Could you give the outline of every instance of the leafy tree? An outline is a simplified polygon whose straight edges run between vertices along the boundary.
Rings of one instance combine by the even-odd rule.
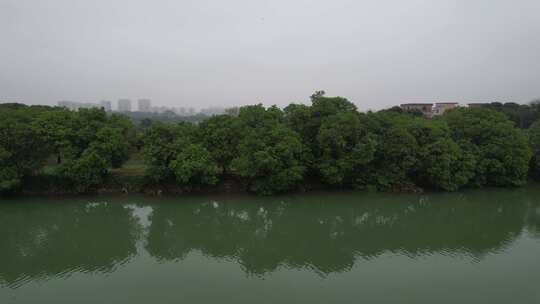
[[[282,114],[277,108],[273,107],[266,109],[260,105],[241,108],[239,116],[242,128],[245,134],[241,140],[238,149],[238,155],[232,162],[232,166],[237,174],[247,179],[250,191],[266,195],[290,190],[296,187],[303,179],[306,168],[302,160],[304,149],[299,135],[281,122]]]
[[[211,154],[202,146],[198,144],[191,144],[177,153],[175,158],[170,163],[170,168],[173,172],[178,182],[184,185],[213,185],[217,183],[219,170],[216,163],[212,158]]]
[[[209,151],[212,157],[217,163],[223,173],[225,173],[229,170],[231,162],[238,154],[238,146],[242,133],[238,119],[228,115],[216,115],[200,123],[198,130],[200,140],[205,149]]]
[[[160,123],[156,123],[145,131],[143,137],[145,162],[147,166],[146,174],[156,182],[170,180],[174,179],[174,173],[171,169],[170,163],[176,158],[177,153],[194,142],[196,127],[188,123],[170,124]]]
[[[89,148],[83,152],[81,156],[77,159],[69,159],[59,167],[58,172],[60,176],[64,178],[79,192],[86,192],[102,184],[108,173],[108,161],[100,155],[99,151],[93,148]]]
[[[205,185],[215,185],[218,181],[219,167],[213,158],[211,153],[201,144],[195,143],[199,133],[198,127],[189,123],[170,124],[156,123],[145,131],[143,138],[144,144],[144,153],[147,166],[147,175],[157,182],[175,180],[180,184],[184,186]]]
[[[440,138],[431,143],[427,144],[421,151],[420,160],[418,164],[417,183],[421,185],[426,185],[431,187],[448,191],[454,191],[466,185],[474,175],[476,160],[472,154],[464,150],[450,138]]]
[[[317,141],[321,153],[320,158],[317,163],[323,181],[332,185],[340,185],[357,183],[364,184],[363,176],[365,172],[366,165],[373,160],[376,147],[376,141],[368,132],[367,128],[361,120],[364,117],[355,112],[341,112],[325,118],[321,126],[317,137]]]
[[[395,187],[399,187],[411,183],[410,178],[411,172],[415,167],[417,160],[418,143],[412,134],[408,130],[398,126],[394,126],[384,130],[378,138],[377,142],[379,143],[370,167],[371,171],[368,177],[368,184],[373,185],[380,189],[389,189]]]
[[[77,112],[72,112],[74,116],[75,121],[73,126],[76,136],[71,140],[71,145],[79,151],[79,154],[83,153],[89,146],[92,142],[96,140],[97,136],[97,131],[99,130],[107,124],[107,116],[106,112],[102,109],[90,108],[92,109],[81,109]]]
[[[472,181],[476,185],[507,186],[516,186],[524,184],[526,181],[531,153],[525,133],[518,129],[514,128],[513,124],[502,114],[486,108],[459,108],[446,112],[443,118],[449,125],[454,140],[473,153],[476,160],[475,174]]]
[[[530,172],[533,177],[537,179],[540,178],[540,119],[539,121],[534,122],[527,131],[529,140],[529,145],[532,151],[532,157],[530,163]]]
[[[357,112],[356,106],[351,102],[345,98],[341,97],[326,97],[324,91],[319,91],[314,93],[311,97],[312,106],[312,118],[316,120],[321,119],[328,116],[334,115],[340,112]]]
[[[48,151],[47,146],[43,139],[35,129],[25,123],[20,121],[20,118],[12,117],[7,113],[0,113],[0,192],[11,191],[16,189],[21,183],[23,177],[31,175],[35,173],[42,168],[48,155]]]
[[[121,114],[113,113],[107,120],[107,124],[111,126],[120,130],[121,130],[123,136],[128,137],[132,135],[134,130],[134,126],[130,119],[126,116]]]
[[[314,129],[311,122],[311,118],[312,114],[311,107],[306,105],[300,104],[291,104],[284,108],[284,115],[285,123],[292,129],[302,136],[302,138],[306,143],[311,140],[315,138],[318,131],[318,126]]]
[[[82,151],[80,147],[76,147],[73,143],[78,141],[77,138],[78,137],[76,123],[76,117],[74,113],[63,109],[59,110],[46,111],[36,116],[32,121],[33,126],[48,144],[51,148],[57,159],[57,163],[61,163],[64,158],[76,158]]]
[[[475,159],[473,155],[467,150],[462,149],[451,137],[450,129],[444,120],[436,119],[427,119],[423,117],[416,117],[416,118],[408,120],[405,127],[408,131],[416,140],[418,147],[416,154],[417,161],[414,170],[411,174],[414,183],[419,186],[423,186],[450,191],[456,190],[467,184],[474,174]]]
[[[114,168],[121,167],[124,162],[128,160],[129,154],[130,144],[123,135],[121,129],[107,126],[100,129],[96,134],[96,140],[91,143],[90,147],[96,150],[103,158],[107,160],[108,165]]]
[[[279,122],[283,122],[283,113],[277,106],[273,106],[267,109],[261,104],[256,105],[246,106],[240,108],[238,118],[239,123],[242,128],[261,129],[267,128],[272,125]]]
[[[518,127],[524,129],[529,127],[532,123],[540,118],[540,108],[538,100],[534,100],[527,104],[520,104],[513,102],[502,103],[498,102],[487,103],[481,106],[485,108],[494,110],[503,114]]]
[[[18,171],[16,167],[10,164],[10,159],[13,154],[6,150],[2,147],[0,147],[0,193],[10,191],[17,188],[20,185],[21,181],[22,174]]]
[[[109,167],[120,167],[128,158],[131,139],[133,135],[133,124],[122,115],[114,114],[109,117],[103,109],[81,109],[77,112],[69,111],[64,109],[54,108],[36,115],[32,121],[32,125],[52,148],[52,152],[57,155],[57,162],[62,164],[56,170],[56,174],[75,186],[77,192],[86,191],[100,184],[108,172]],[[85,170],[92,167],[87,173]]]
[[[142,119],[139,125],[140,129],[144,130],[148,128],[153,124],[153,120],[149,118],[145,118],[143,119]]]
[[[64,159],[77,159],[85,150],[91,146],[96,149],[104,158],[108,159],[110,164],[114,167],[119,167],[127,160],[133,136],[134,136],[132,123],[123,115],[114,114],[108,117],[105,111],[101,109],[82,109],[78,112],[74,112],[63,109],[55,109],[50,111],[46,111],[35,117],[32,123],[33,125],[50,145],[57,156],[59,164]]]
[[[326,97],[324,91],[317,91],[310,97],[312,104],[311,106],[292,104],[285,108],[284,113],[284,120],[286,124],[300,135],[303,145],[305,146],[304,159],[308,168],[308,175],[319,176],[322,174],[326,175],[325,182],[332,184],[341,184],[343,180],[343,176],[337,176],[333,181],[331,178],[333,170],[337,169],[337,164],[331,165],[329,155],[323,151],[319,141],[319,133],[324,122],[331,117],[343,113],[348,113],[352,115],[357,115],[356,106],[345,98],[339,97]],[[321,160],[324,156],[325,160]],[[340,166],[346,165],[342,163]]]

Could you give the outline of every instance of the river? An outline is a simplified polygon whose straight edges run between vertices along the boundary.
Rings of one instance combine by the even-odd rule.
[[[0,200],[0,303],[361,303],[540,303],[540,184],[518,189],[472,190],[458,193],[390,194],[351,192],[319,192],[270,197],[239,195],[199,195],[170,197],[124,196],[83,196],[68,198],[26,198]]]

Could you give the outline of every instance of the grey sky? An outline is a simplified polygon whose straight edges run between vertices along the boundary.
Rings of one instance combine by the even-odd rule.
[[[402,102],[421,101],[510,101],[525,102],[540,96],[540,0],[330,0],[318,1],[274,0],[213,0],[0,0],[0,100],[14,100],[32,103],[54,104],[58,100],[91,101],[146,97],[152,99],[155,104],[185,106],[239,105],[257,103],[285,105],[291,102],[305,102],[313,91],[323,89],[330,95],[344,96],[355,102],[361,110],[382,108]]]

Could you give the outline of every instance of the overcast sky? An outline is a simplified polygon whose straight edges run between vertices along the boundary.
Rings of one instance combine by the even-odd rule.
[[[172,106],[226,106],[258,103],[284,105],[293,102],[306,102],[314,90],[325,90],[328,94],[347,97],[362,110],[383,108],[403,102],[426,101],[508,101],[525,102],[540,96],[540,0],[534,0],[274,0],[144,0],[0,0],[0,100],[47,104],[54,104],[59,100],[89,101],[149,98],[156,104]]]

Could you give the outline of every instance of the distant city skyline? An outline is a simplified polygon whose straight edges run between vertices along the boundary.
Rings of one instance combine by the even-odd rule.
[[[57,106],[63,102],[71,102],[102,107],[109,111],[121,111],[118,105],[120,100],[130,101],[130,111],[140,111],[140,101],[149,101],[150,103],[148,107],[142,110],[142,112],[163,112],[168,109],[181,109],[183,108],[187,110],[191,108],[195,111],[210,111],[213,109],[223,109],[244,106],[241,104],[227,106],[219,105],[200,106],[185,104],[179,104],[168,105],[156,103],[153,99],[147,98],[120,98],[112,102],[107,99],[92,101],[86,101],[70,100],[64,99],[49,103],[32,103],[19,100],[8,99],[0,97],[0,103],[21,103],[31,105],[42,105]],[[372,110],[377,111],[409,103],[413,104],[418,103],[456,103],[461,105],[474,104],[483,104],[496,102],[505,103],[510,103],[527,104],[531,102],[540,100],[540,98],[532,98],[534,99],[524,101],[502,100],[468,100],[464,99],[450,100],[432,99],[404,100],[398,102],[394,104],[390,104],[381,108],[362,108],[357,104],[359,111],[367,111]],[[262,103],[266,106],[276,105],[282,108],[289,104],[268,104]],[[302,102],[293,102],[298,103],[310,104],[310,101],[308,97],[307,100]],[[253,105],[263,102],[255,102],[247,105]],[[350,101],[354,103],[351,99]],[[160,111],[156,109],[161,109]]]
[[[152,100],[147,98],[141,98],[137,100],[137,105],[136,107],[131,99],[123,98],[119,98],[116,103],[108,100],[102,100],[99,102],[83,102],[63,100],[57,102],[56,106],[64,107],[71,110],[78,110],[82,108],[102,108],[107,111],[126,112],[135,112],[158,113],[172,112],[180,116],[193,115],[198,113],[208,115],[224,114],[228,107],[213,106],[197,109],[193,107],[185,106],[179,106],[175,107],[167,106],[152,106]],[[1,104],[4,101],[0,101]]]
[[[46,104],[40,103],[34,105],[39,105],[62,106],[72,110],[76,110],[80,108],[87,108],[94,107],[103,108],[107,111],[127,112],[138,112],[161,113],[169,111],[181,116],[188,115],[193,115],[199,113],[207,115],[224,114],[228,108],[240,107],[243,105],[223,106],[208,106],[199,108],[187,105],[175,105],[171,106],[159,105],[154,104],[153,100],[148,98],[128,99],[130,98],[120,98],[113,102],[109,100],[104,100],[92,102],[69,100],[61,100],[51,104]],[[416,101],[393,104],[381,109],[366,109],[358,108],[359,112],[376,111],[393,107],[399,106],[403,108],[404,105],[429,105],[454,104],[458,106],[467,106],[482,105],[497,102],[505,103],[514,101],[506,101],[472,100],[468,101],[464,100],[459,101],[435,100],[424,100],[420,101]],[[0,99],[0,103],[21,103],[20,101],[12,100],[4,100]],[[122,108],[119,105],[121,101],[130,103]],[[438,110],[437,108],[433,110],[438,114],[442,114],[445,110]],[[145,105],[141,108],[141,101]],[[520,104],[527,104],[528,102],[521,103],[516,102]],[[540,99],[534,99],[533,101],[537,101]]]

